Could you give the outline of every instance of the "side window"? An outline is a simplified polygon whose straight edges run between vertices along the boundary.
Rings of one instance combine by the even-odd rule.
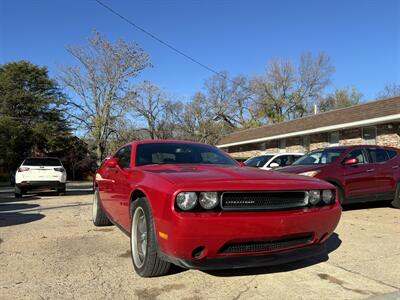
[[[130,165],[132,148],[130,145],[120,149],[115,155],[115,157],[119,159],[119,164],[121,168],[130,168]]]
[[[286,166],[289,166],[293,164],[293,162],[299,157],[292,155],[288,155],[288,158],[286,162]]]
[[[284,155],[280,156],[274,159],[271,163],[276,163],[281,167],[283,167],[288,165],[289,157],[288,155]]]
[[[294,162],[303,156],[301,155],[295,155],[293,158],[293,162]]]
[[[386,151],[380,148],[368,148],[368,152],[372,163],[379,163],[388,160],[388,155],[387,157]]]
[[[389,158],[390,159],[391,159],[397,156],[397,152],[394,150],[386,150],[387,154]]]
[[[344,160],[353,159],[355,158],[356,159],[359,161],[359,164],[363,164],[367,163],[367,161],[365,157],[363,149],[356,149],[351,151],[346,155]]]

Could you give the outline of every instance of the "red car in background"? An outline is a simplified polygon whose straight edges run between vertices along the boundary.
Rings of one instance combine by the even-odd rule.
[[[364,202],[382,200],[393,200],[392,205],[400,209],[400,150],[389,147],[383,147],[368,145],[359,145],[357,146],[348,146],[332,147],[316,150],[309,153],[298,160],[288,167],[280,168],[279,172],[293,173],[317,178],[325,180],[335,185],[338,189],[340,202],[345,203]]]
[[[179,141],[152,141],[133,142],[124,146],[102,164],[97,173],[94,182],[93,221],[96,226],[115,224],[130,236],[132,259],[136,272],[142,277],[159,276],[167,273],[171,263],[185,268],[208,269],[236,268],[280,264],[322,254],[325,250],[325,242],[337,226],[341,213],[341,207],[337,200],[335,187],[327,182],[307,177],[260,170],[243,166],[215,147],[199,143]]]

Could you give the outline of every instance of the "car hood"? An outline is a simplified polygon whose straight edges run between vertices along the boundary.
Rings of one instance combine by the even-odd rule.
[[[289,166],[277,169],[277,171],[287,173],[292,173],[297,174],[310,171],[319,170],[325,166],[321,165],[291,165],[293,166]]]
[[[316,181],[316,179],[292,174],[285,174],[274,171],[268,171],[247,167],[217,165],[191,165],[151,165],[142,167],[142,171],[154,173],[170,181],[180,184],[190,183],[202,181],[232,181],[249,180],[253,181],[258,180],[269,180],[284,181],[288,180],[311,181]]]

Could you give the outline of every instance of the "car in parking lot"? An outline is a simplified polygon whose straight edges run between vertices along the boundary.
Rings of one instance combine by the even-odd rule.
[[[293,173],[317,178],[325,180],[337,186],[339,194],[339,199],[343,203],[363,202],[381,200],[392,200],[392,204],[400,209],[400,150],[395,148],[370,145],[358,145],[356,146],[345,146],[331,147],[310,152],[298,160],[291,166],[279,169],[280,172]]]
[[[274,168],[289,166],[295,161],[304,155],[304,153],[276,153],[274,154],[267,154],[256,156],[248,159],[243,163],[248,167],[253,167],[262,169],[267,170],[276,169]]]
[[[342,209],[337,199],[335,187],[329,183],[313,178],[243,167],[218,148],[200,143],[181,141],[151,141],[133,142],[123,146],[100,166],[96,174],[94,183],[93,222],[96,226],[115,224],[130,236],[131,252],[134,269],[141,276],[146,277],[163,275],[168,272],[171,263],[186,268],[209,269],[238,268],[278,264],[299,260],[324,253],[325,243],[338,224]]]
[[[56,190],[58,194],[64,194],[66,189],[66,171],[61,162],[58,158],[48,157],[33,157],[31,158],[26,158],[16,172],[15,177],[15,197],[19,197],[31,190],[40,190],[49,189]]]

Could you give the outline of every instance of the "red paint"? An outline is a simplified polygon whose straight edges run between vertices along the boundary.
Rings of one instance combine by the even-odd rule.
[[[141,141],[132,143],[131,167],[123,169],[118,165],[111,167],[105,163],[99,169],[96,175],[95,183],[99,188],[102,207],[110,217],[129,233],[130,227],[130,202],[135,191],[141,191],[148,200],[152,211],[159,247],[164,254],[175,258],[190,259],[193,249],[200,246],[206,247],[206,258],[215,258],[223,256],[217,252],[226,242],[239,242],[262,241],[292,237],[307,234],[313,234],[313,243],[319,243],[322,237],[333,232],[339,221],[341,213],[341,207],[337,200],[332,205],[283,211],[263,212],[180,212],[175,210],[175,196],[182,191],[245,191],[335,189],[331,184],[314,178],[244,167],[239,164],[233,166],[190,164],[174,164],[135,166],[136,146],[143,143],[162,143],[171,141]],[[168,239],[159,238],[159,232],[168,235]],[[253,254],[241,253],[236,255],[255,255]],[[190,143],[192,142],[173,141],[181,143]]]
[[[319,170],[319,173],[313,177],[333,183],[343,189],[345,198],[345,202],[361,202],[380,199],[385,200],[393,199],[397,183],[400,179],[400,156],[399,149],[388,147],[381,147],[373,145],[359,145],[355,146],[351,146],[331,147],[346,149],[334,163],[323,165],[293,165],[278,170],[281,172],[298,174],[300,173]],[[397,153],[397,156],[382,162],[374,163],[369,154],[368,149],[381,149],[387,151],[393,151]],[[366,163],[361,163],[356,158],[348,159],[345,158],[351,151],[364,148],[365,158],[367,159]]]

